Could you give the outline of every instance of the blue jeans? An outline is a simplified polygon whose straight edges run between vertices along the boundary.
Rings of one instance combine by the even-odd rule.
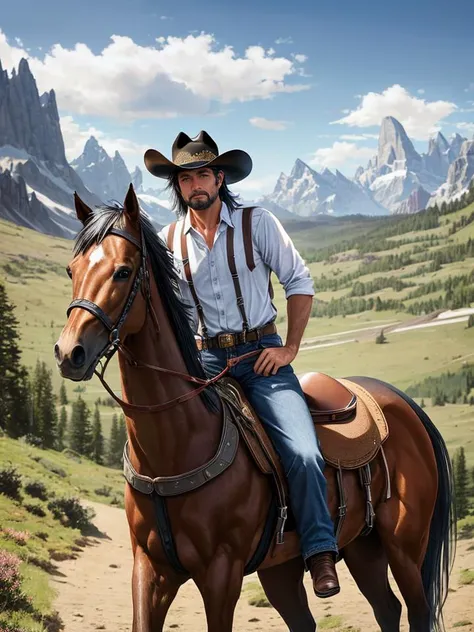
[[[295,518],[297,530],[301,543],[302,556],[305,560],[315,553],[326,551],[337,551],[334,527],[327,505],[326,480],[323,473],[325,465],[319,446],[312,419],[299,382],[291,366],[280,367],[276,375],[265,376],[257,373],[252,369],[258,356],[253,356],[231,368],[228,374],[239,382],[252,406],[262,422],[281,460],[288,482],[291,508]],[[228,359],[262,348],[282,346],[280,335],[271,334],[262,337],[260,341],[240,344],[232,348],[204,350],[200,353],[205,371],[210,378],[225,368]]]

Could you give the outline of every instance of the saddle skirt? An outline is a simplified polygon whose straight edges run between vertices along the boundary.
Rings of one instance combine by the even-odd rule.
[[[308,373],[303,376],[300,381],[313,420],[323,456],[328,464],[341,469],[358,469],[371,462],[375,457],[389,434],[388,424],[380,407],[370,393],[358,384],[347,379],[336,379],[322,373]],[[278,458],[271,442],[263,426],[244,395],[239,383],[232,378],[225,377],[221,380],[228,387],[224,390],[231,392],[244,417],[245,423],[239,424],[241,434],[254,459],[261,471],[268,474],[278,469],[283,480],[284,478]]]

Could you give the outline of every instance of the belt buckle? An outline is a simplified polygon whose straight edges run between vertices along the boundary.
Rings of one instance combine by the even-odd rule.
[[[222,333],[224,334],[220,334],[216,337],[218,338],[218,343],[220,348],[225,348],[234,346],[234,338],[233,334],[227,333]]]

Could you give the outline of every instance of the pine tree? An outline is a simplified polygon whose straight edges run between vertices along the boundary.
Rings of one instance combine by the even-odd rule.
[[[92,435],[92,430],[90,420],[90,411],[86,403],[79,394],[78,399],[72,404],[72,410],[70,426],[70,447],[78,453],[89,457],[91,453]]]
[[[456,503],[456,512],[458,520],[468,516],[468,472],[466,464],[464,447],[460,447],[455,453],[453,459],[454,486]]]
[[[108,465],[114,467],[118,467],[120,464],[121,451],[120,444],[119,429],[117,413],[112,416],[112,424],[111,429],[108,449],[107,460]]]
[[[120,458],[122,457],[123,449],[128,437],[127,434],[127,429],[124,415],[122,414],[121,413],[119,420],[119,424],[118,443],[120,447]]]
[[[67,393],[66,388],[64,381],[62,381],[60,388],[59,397],[59,401],[60,405],[67,405],[68,403]]]
[[[28,378],[26,370],[21,364],[21,352],[19,346],[18,322],[14,313],[14,306],[9,302],[4,285],[0,283],[0,424],[0,428],[5,429],[10,436],[18,437],[27,433],[29,418]]]
[[[97,403],[94,412],[92,432],[91,457],[94,461],[99,464],[103,464],[104,450],[104,440],[102,432],[100,413]]]
[[[32,434],[39,439],[42,447],[47,448],[53,448],[57,446],[58,422],[56,407],[56,396],[54,395],[52,383],[52,371],[47,368],[46,363],[38,360],[35,368],[33,388],[33,423]]]
[[[67,412],[65,406],[62,406],[60,410],[59,422],[58,425],[57,448],[60,451],[64,450],[66,445],[67,429]]]

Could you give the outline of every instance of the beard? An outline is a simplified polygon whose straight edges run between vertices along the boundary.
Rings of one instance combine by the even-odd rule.
[[[197,199],[197,194],[193,194],[189,200],[186,200],[187,205],[192,209],[197,211],[201,210],[205,210],[209,208],[215,201],[219,195],[218,190],[214,195],[210,195],[206,192],[201,193],[202,197]]]

